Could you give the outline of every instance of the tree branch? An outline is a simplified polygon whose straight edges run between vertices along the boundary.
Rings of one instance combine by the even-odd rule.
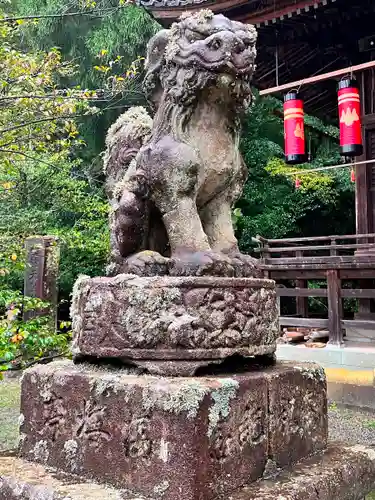
[[[69,119],[81,117],[86,116],[94,116],[94,115],[99,113],[100,111],[100,110],[94,113],[85,115],[86,114],[70,115],[62,115],[58,117],[53,117],[40,119],[22,123],[14,126],[3,129],[0,130],[0,134],[2,134],[14,131],[28,126],[50,121],[56,121]]]
[[[80,99],[85,101],[106,102],[114,98],[122,92],[110,93],[104,90],[100,89],[98,90],[94,90],[95,93],[99,94],[98,97],[89,97],[82,95],[75,95],[69,96],[58,94],[34,95],[27,94],[27,95],[4,96],[0,97],[0,101],[7,101],[23,99],[64,99],[69,100]],[[140,91],[136,91],[126,90],[126,93],[131,94],[140,95],[144,94]],[[81,93],[84,94],[84,92]]]
[[[55,359],[68,357],[67,356],[66,354],[56,354],[58,355],[53,355],[35,359],[24,365],[21,364],[17,366],[12,367],[5,371],[17,371],[21,370],[26,369],[36,364],[40,363],[44,363],[52,361]],[[6,364],[10,363],[9,361],[1,360],[0,359],[0,364]],[[23,356],[18,356],[15,360],[19,359],[19,358]]]
[[[57,166],[53,164],[32,156],[20,151],[8,150],[1,149],[1,146],[0,148],[0,153],[14,154],[22,156],[31,160],[35,162],[39,162],[39,163],[47,165],[47,166],[55,168]]]
[[[102,9],[102,10],[98,8],[89,10],[72,12],[70,13],[43,14],[29,15],[25,16],[5,17],[0,19],[0,23],[6,23],[26,20],[51,19],[57,19],[69,17],[85,16],[92,17],[102,17],[107,14],[111,12],[115,12],[122,9],[126,8],[131,4],[136,3],[132,0],[127,0],[126,5],[120,6]]]

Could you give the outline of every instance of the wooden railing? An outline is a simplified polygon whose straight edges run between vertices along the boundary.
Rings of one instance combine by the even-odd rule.
[[[252,239],[260,246],[257,250],[260,254],[261,264],[265,271],[266,276],[276,279],[292,279],[295,283],[295,288],[289,288],[278,286],[277,293],[279,297],[296,297],[297,309],[297,317],[280,317],[280,326],[287,326],[318,328],[328,328],[330,332],[330,344],[343,345],[343,333],[345,328],[349,327],[375,330],[375,321],[364,319],[347,320],[343,319],[342,298],[355,298],[361,301],[368,301],[375,298],[375,288],[342,288],[342,279],[358,280],[363,285],[363,279],[375,279],[375,233],[370,234],[318,237],[312,238],[266,239],[260,236]],[[328,299],[328,319],[308,318],[308,297],[320,297]],[[317,279],[326,281],[326,288],[309,288],[306,276],[310,279]],[[353,270],[356,264],[357,268]]]
[[[259,245],[255,252],[260,253],[260,257],[265,263],[290,264],[294,264],[297,258],[300,261],[308,260],[310,263],[331,260],[336,257],[342,257],[364,254],[368,251],[373,251],[375,256],[375,233],[369,234],[345,235],[299,238],[279,239],[266,239],[259,235],[251,240]]]

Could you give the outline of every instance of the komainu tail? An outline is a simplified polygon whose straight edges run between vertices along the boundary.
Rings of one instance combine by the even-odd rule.
[[[107,148],[104,157],[104,171],[106,175],[106,190],[110,205],[110,212],[109,221],[111,233],[111,252],[110,263],[107,269],[107,274],[112,275],[120,273],[126,257],[141,250],[144,244],[144,240],[147,234],[147,225],[148,215],[147,198],[148,190],[146,180],[142,172],[137,167],[136,158],[137,154],[150,135],[152,126],[152,119],[143,107],[134,107],[122,114],[109,130],[106,139]]]
[[[110,128],[107,134],[106,141],[106,149],[104,157],[104,172],[106,176],[106,188],[107,194],[110,200],[116,196],[116,191],[119,191],[120,185],[116,190],[116,185],[123,181],[131,163],[135,158],[138,152],[150,135],[152,127],[153,121],[144,107],[133,107],[122,114]]]

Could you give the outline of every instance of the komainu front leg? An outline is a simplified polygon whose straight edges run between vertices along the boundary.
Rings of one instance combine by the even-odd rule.
[[[202,222],[210,244],[214,252],[222,254],[230,258],[231,262],[234,267],[236,276],[241,277],[260,277],[261,273],[259,269],[258,261],[251,256],[241,253],[239,249],[237,240],[235,236],[232,220],[232,211],[231,204],[227,196],[219,195],[205,206],[201,211]]]
[[[171,254],[170,269],[170,275],[195,275],[202,274],[233,275],[234,271],[229,261],[225,256],[215,254],[212,250],[207,236],[204,231],[196,203],[199,173],[201,168],[200,161],[195,152],[191,147],[176,141],[169,136],[165,136],[155,144],[151,145],[143,151],[142,168],[147,172],[151,191],[151,199],[161,214],[168,236]]]

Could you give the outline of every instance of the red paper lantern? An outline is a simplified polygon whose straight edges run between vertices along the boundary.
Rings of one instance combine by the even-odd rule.
[[[287,164],[298,164],[305,163],[307,159],[305,148],[304,123],[304,117],[303,102],[295,91],[292,91],[284,96],[284,125],[285,147],[285,160]]]
[[[361,117],[361,111],[359,91],[359,87],[357,81],[353,79],[345,79],[339,82],[338,98],[340,129],[340,154],[343,156],[353,157],[363,155],[363,150],[361,124],[360,115]]]

